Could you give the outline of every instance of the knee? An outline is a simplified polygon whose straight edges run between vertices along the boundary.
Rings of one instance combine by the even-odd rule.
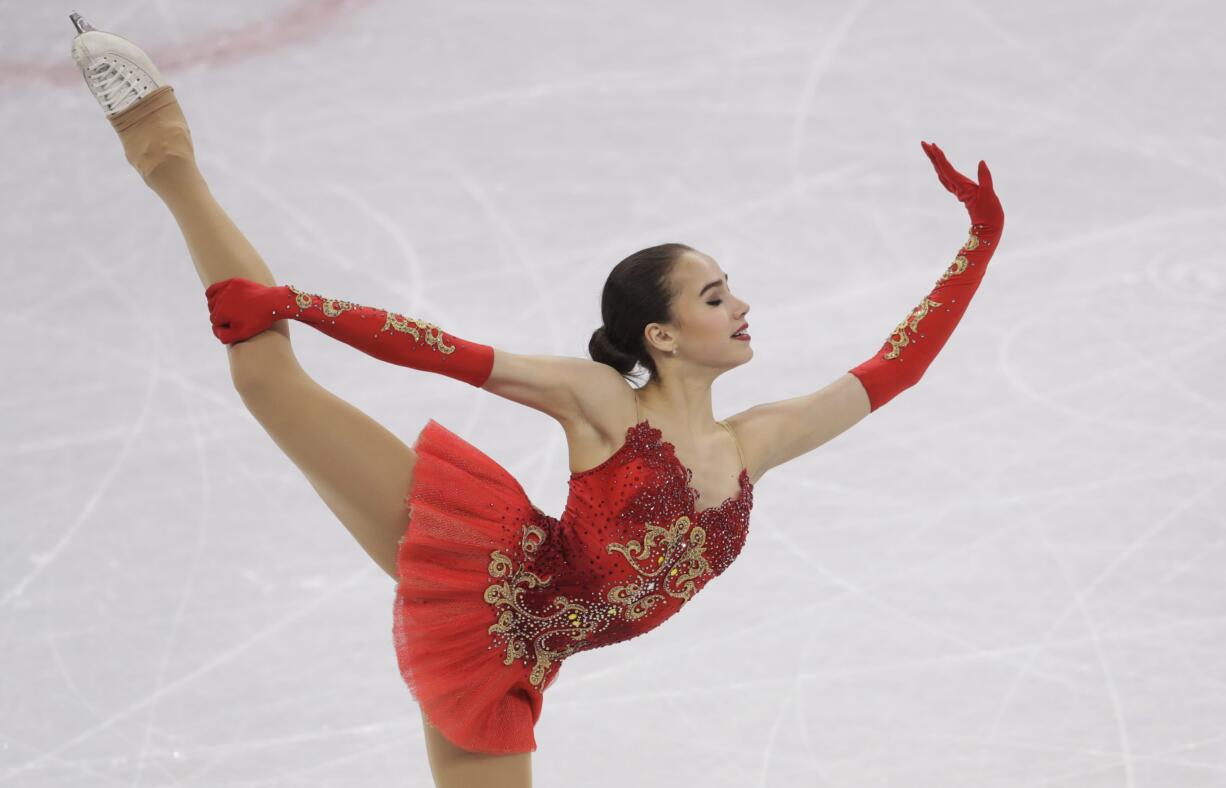
[[[248,341],[230,346],[227,350],[229,361],[232,385],[245,402],[249,403],[261,396],[261,389],[267,388],[264,384],[265,376],[257,362],[257,354],[249,352],[246,348]]]
[[[273,331],[267,331],[227,347],[232,384],[246,403],[252,404],[268,397],[271,392],[284,391],[285,387],[306,374],[294,356],[287,337]]]

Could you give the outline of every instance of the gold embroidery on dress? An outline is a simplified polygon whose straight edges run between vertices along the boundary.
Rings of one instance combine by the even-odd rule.
[[[500,610],[498,621],[487,630],[490,634],[499,633],[506,635],[508,643],[503,664],[510,666],[516,659],[528,657],[530,640],[537,659],[530,675],[530,682],[535,686],[541,685],[549,668],[555,659],[562,659],[575,651],[576,646],[568,645],[560,650],[550,649],[547,639],[554,634],[567,633],[575,640],[582,640],[593,627],[579,624],[580,614],[588,612],[586,606],[572,602],[564,595],[557,595],[552,602],[554,609],[542,615],[527,610],[521,602],[525,590],[549,585],[553,578],[542,578],[522,566],[515,570],[510,581],[488,586],[483,599]],[[534,524],[526,524],[521,537],[521,545],[526,555],[534,555],[546,537],[545,530]],[[500,551],[494,550],[488,570],[490,577],[505,577],[513,571],[513,561]],[[566,620],[559,625],[559,619],[564,616]]]
[[[587,605],[560,595],[554,596],[547,610],[536,614],[523,605],[523,595],[527,590],[548,586],[553,577],[543,578],[523,566],[515,568],[512,559],[498,550],[492,551],[488,571],[490,578],[510,578],[488,586],[484,593],[484,600],[495,607],[499,620],[486,631],[505,635],[507,643],[503,664],[510,666],[515,660],[536,655],[529,679],[534,686],[540,687],[553,663],[574,653],[578,648],[576,641],[588,640],[594,633],[604,631],[619,615],[628,621],[642,619],[656,605],[665,601],[664,595],[653,593],[660,584],[665,593],[686,603],[696,591],[694,579],[713,571],[705,556],[706,531],[684,515],[667,528],[649,523],[647,534],[642,543],[635,540],[607,545],[608,553],[621,552],[642,580],[616,586],[607,593],[606,604]],[[523,526],[521,545],[526,557],[534,556],[547,536],[544,529],[532,523]],[[662,549],[653,566],[650,560],[658,543]],[[561,648],[555,644],[558,638],[564,640]],[[663,580],[658,579],[667,570]]]
[[[423,335],[417,329],[425,333],[425,340],[427,345],[444,354],[449,354],[455,351],[454,345],[447,345],[442,331],[437,325],[414,318],[408,318],[396,312],[386,312],[387,317],[382,331],[393,330],[410,335],[420,343]],[[292,285],[286,285],[296,296],[296,303],[300,310],[310,308],[313,304],[312,299],[317,298],[321,301],[320,307],[326,317],[336,317],[347,311],[362,307],[352,302],[328,298],[300,290]]]
[[[606,548],[609,553],[617,552],[623,554],[631,566],[646,582],[635,581],[628,584],[614,587],[608,594],[608,601],[626,606],[627,620],[636,620],[646,615],[650,610],[649,606],[666,601],[660,594],[642,595],[655,590],[657,578],[666,567],[669,571],[662,590],[670,596],[688,601],[696,591],[693,579],[711,571],[711,566],[705,557],[706,533],[702,526],[692,525],[689,516],[681,516],[668,528],[649,523],[643,542],[633,540],[625,544],[610,543]],[[662,539],[664,554],[655,556],[655,567],[650,563],[652,548]],[[679,552],[680,556],[665,565],[667,554]],[[643,559],[647,559],[645,568],[639,564]],[[689,527],[688,533],[682,534]]]
[[[910,344],[910,339],[906,332],[907,327],[913,332],[917,332],[920,321],[929,313],[930,309],[941,306],[943,304],[926,296],[909,314],[904,320],[897,325],[887,341],[892,349],[882,357],[887,360],[898,358],[902,348]],[[961,274],[967,269],[969,262],[965,255],[959,254],[936,282],[937,286],[952,277]],[[961,251],[971,252],[979,246],[980,240],[972,228],[968,234],[968,239]]]

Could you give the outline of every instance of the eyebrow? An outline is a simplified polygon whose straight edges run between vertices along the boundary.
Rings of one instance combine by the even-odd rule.
[[[719,286],[723,284],[723,282],[716,280],[705,285],[700,292],[698,296],[702,297],[708,289]],[[729,280],[729,276],[726,272],[724,275],[725,280]]]

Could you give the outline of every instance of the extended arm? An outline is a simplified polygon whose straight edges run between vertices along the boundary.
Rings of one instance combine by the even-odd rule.
[[[758,473],[807,453],[840,434],[920,380],[961,319],[975,293],[1001,237],[1004,221],[1003,210],[993,190],[991,174],[983,161],[979,162],[979,184],[955,171],[937,146],[922,143],[943,185],[965,204],[972,222],[967,241],[937,281],[933,290],[895,327],[878,352],[825,387],[811,394],[756,406],[730,419],[757,460]]]
[[[925,144],[924,148],[932,160],[944,185],[965,203],[972,223],[967,241],[936,283],[934,289],[898,324],[877,353],[849,371],[859,379],[868,395],[872,411],[876,410],[902,391],[917,383],[946,342],[964,314],[983,277],[1003,231],[1004,217],[1002,208],[993,190],[990,172],[982,160],[979,165],[980,184],[976,184],[952,168],[938,147]]]
[[[494,349],[490,346],[470,341],[445,333],[433,324],[396,313],[305,292],[291,285],[267,286],[242,278],[231,278],[209,285],[206,293],[214,335],[223,343],[230,344],[244,340],[265,330],[279,319],[291,319],[302,322],[371,356],[390,363],[443,374],[480,388],[489,377],[494,363]]]
[[[516,354],[454,336],[427,322],[395,313],[304,292],[291,285],[270,287],[239,277],[213,283],[206,290],[213,333],[222,343],[231,344],[250,338],[282,319],[295,319],[382,361],[446,375],[551,416],[565,425],[585,417],[583,402],[603,403],[611,392],[624,390],[624,381],[611,367],[582,358]]]

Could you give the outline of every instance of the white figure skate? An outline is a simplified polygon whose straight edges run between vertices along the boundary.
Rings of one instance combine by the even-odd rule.
[[[147,55],[133,43],[117,35],[97,30],[76,12],[70,14],[70,18],[79,34],[72,42],[71,54],[81,71],[88,87],[108,117],[112,117],[125,110],[156,89],[168,84]]]

